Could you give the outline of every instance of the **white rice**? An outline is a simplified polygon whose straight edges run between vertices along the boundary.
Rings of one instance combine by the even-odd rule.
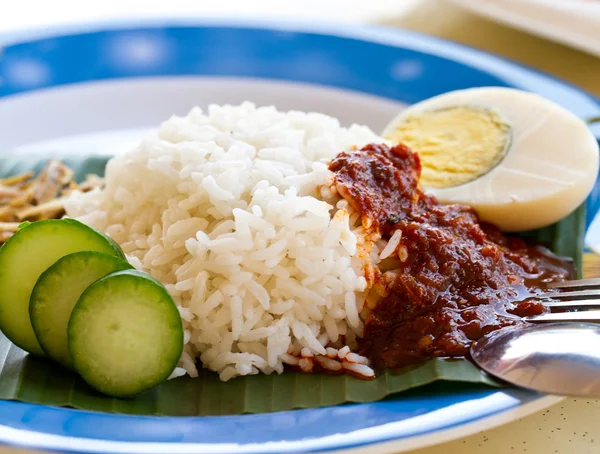
[[[197,374],[195,358],[200,358],[203,366],[219,373],[223,381],[239,375],[282,372],[285,363],[311,372],[314,362],[336,370],[344,369],[373,376],[363,358],[351,353],[357,336],[362,336],[363,323],[359,313],[363,305],[367,283],[362,274],[364,254],[357,258],[357,232],[351,228],[359,217],[342,201],[338,202],[326,164],[341,151],[383,140],[364,126],[341,127],[336,119],[317,113],[279,112],[273,107],[258,107],[248,102],[238,106],[210,106],[206,114],[196,107],[185,118],[172,117],[134,149],[108,161],[104,189],[71,196],[66,205],[67,214],[104,231],[119,243],[133,265],[161,280],[178,305],[185,330],[184,354],[173,376]],[[395,236],[381,256],[389,256],[398,246]]]

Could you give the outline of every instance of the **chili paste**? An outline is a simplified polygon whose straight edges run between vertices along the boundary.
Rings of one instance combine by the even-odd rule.
[[[391,368],[421,361],[430,357],[454,357],[467,355],[472,342],[499,328],[524,324],[521,317],[546,312],[544,306],[537,302],[528,301],[526,297],[544,283],[572,278],[574,270],[572,260],[553,255],[545,248],[528,245],[518,238],[506,237],[494,226],[480,223],[474,209],[463,205],[442,205],[434,197],[423,192],[419,187],[420,165],[419,157],[403,145],[391,146],[370,144],[360,150],[340,153],[330,164],[337,190],[360,214],[363,227],[387,241],[398,229],[402,232],[398,249],[403,251],[395,269],[375,271],[376,284],[384,293],[366,319],[364,335],[360,341],[360,353],[368,357],[375,368]]]

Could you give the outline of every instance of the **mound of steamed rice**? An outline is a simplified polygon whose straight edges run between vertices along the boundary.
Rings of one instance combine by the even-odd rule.
[[[239,106],[210,106],[207,113],[196,107],[184,118],[172,117],[132,150],[111,159],[106,168],[105,188],[72,195],[66,203],[67,214],[106,232],[120,244],[133,265],[161,280],[178,305],[185,329],[185,350],[175,374],[197,375],[196,357],[203,366],[219,373],[223,381],[239,375],[282,372],[286,363],[310,370],[314,361],[326,368],[337,370],[363,331],[362,312],[367,284],[362,272],[369,254],[360,254],[360,222],[344,200],[337,198],[327,165],[339,152],[383,140],[364,126],[341,127],[336,119],[317,113],[280,112],[273,108],[245,103]],[[356,373],[371,374],[365,359],[351,353],[352,360],[341,365]]]

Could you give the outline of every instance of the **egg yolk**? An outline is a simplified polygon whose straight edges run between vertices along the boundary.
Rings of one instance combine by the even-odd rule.
[[[423,187],[438,188],[445,188],[457,186],[470,182],[485,174],[501,162],[510,146],[510,127],[495,110],[466,106],[457,106],[422,113],[409,117],[385,138],[396,143],[400,142],[405,144],[419,155],[422,165],[421,183]]]

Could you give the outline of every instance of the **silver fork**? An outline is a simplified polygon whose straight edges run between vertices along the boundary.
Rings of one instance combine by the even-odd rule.
[[[569,311],[567,312],[554,312],[533,316],[524,317],[524,320],[537,323],[560,322],[595,322],[600,323],[600,278],[593,278],[589,279],[585,279],[552,283],[546,285],[543,293],[527,299],[543,302],[546,307],[552,310]]]

